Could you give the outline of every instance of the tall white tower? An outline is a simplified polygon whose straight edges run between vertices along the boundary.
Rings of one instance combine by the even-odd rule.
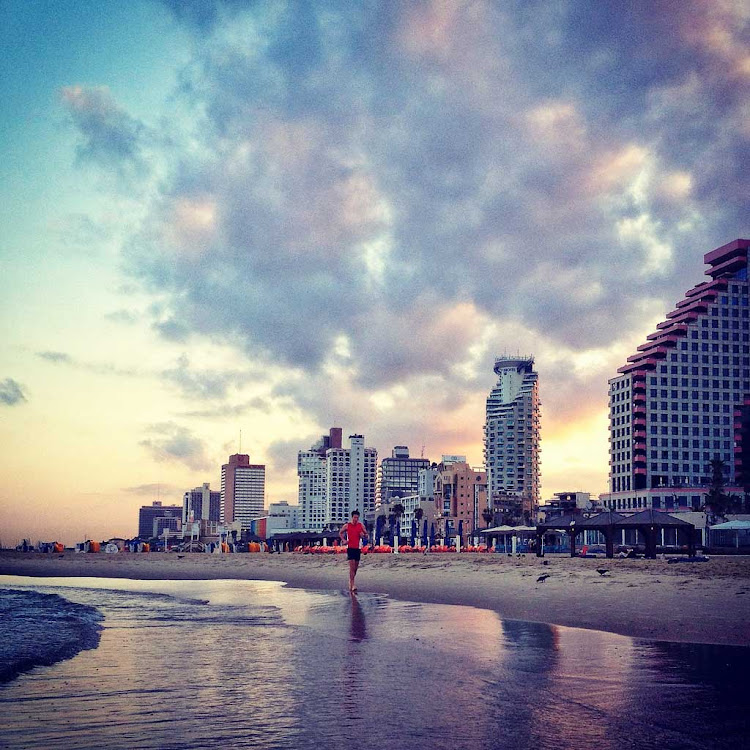
[[[484,433],[484,454],[488,477],[488,491],[490,500],[503,494],[514,495],[524,500],[524,506],[531,510],[538,504],[540,495],[540,405],[538,393],[538,374],[533,370],[534,356],[520,357],[503,356],[495,360],[494,372],[498,375],[498,382],[491,391],[486,403],[486,419]]]

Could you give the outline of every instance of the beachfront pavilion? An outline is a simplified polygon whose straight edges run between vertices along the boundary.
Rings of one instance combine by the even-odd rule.
[[[608,511],[592,516],[586,517],[580,514],[567,514],[546,520],[536,526],[537,546],[537,556],[541,556],[543,552],[543,541],[545,533],[554,532],[563,532],[568,534],[570,541],[570,557],[576,556],[576,539],[579,533],[588,530],[598,531],[603,535],[605,540],[606,556],[610,558],[614,556],[614,540],[615,536],[614,525],[625,517],[620,514],[612,511]]]
[[[577,514],[567,514],[544,522],[537,525],[537,555],[541,557],[544,534],[551,531],[562,531],[568,533],[570,540],[570,556],[576,556],[576,538],[579,533],[586,530],[597,530],[605,537],[606,556],[611,559],[614,555],[615,534],[619,531],[630,529],[644,540],[645,557],[655,558],[658,541],[664,529],[675,529],[677,538],[681,535],[686,538],[689,554],[695,554],[695,526],[674,516],[652,509],[648,509],[627,517],[610,510],[587,518]]]
[[[713,548],[732,548],[737,549],[750,547],[750,521],[734,520],[709,527],[709,546]]]
[[[495,527],[479,530],[477,535],[484,538],[488,547],[495,545],[502,545],[502,551],[508,551],[509,545],[509,538],[511,550],[513,545],[512,539],[515,535],[518,541],[528,543],[536,534],[536,527],[532,527],[524,526],[514,527],[507,525],[503,525]]]
[[[656,552],[657,546],[664,530],[674,529],[676,533],[676,542],[683,536],[683,542],[687,544],[689,556],[695,555],[695,526],[688,522],[663,512],[650,508],[625,518],[615,523],[615,529],[634,529],[638,535],[644,539],[646,558],[656,559]]]

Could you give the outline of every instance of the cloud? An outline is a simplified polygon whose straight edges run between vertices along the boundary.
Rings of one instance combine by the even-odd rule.
[[[149,170],[143,151],[143,142],[147,132],[146,127],[126,112],[114,99],[106,86],[90,87],[76,85],[62,88],[61,95],[63,104],[82,139],[75,152],[80,163],[92,163],[117,170],[118,174],[143,177]]]
[[[233,347],[275,381],[274,397],[285,397],[323,428],[336,415],[387,443],[410,442],[480,439],[484,398],[494,382],[493,355],[508,349],[535,352],[545,399],[545,419],[568,420],[606,403],[606,381],[650,328],[701,276],[701,254],[748,231],[748,127],[742,93],[748,74],[741,64],[743,10],[736,4],[645,2],[614,4],[585,2],[470,3],[285,5],[280,3],[166,3],[195,37],[194,57],[180,75],[180,107],[194,116],[168,126],[192,146],[163,156],[171,164],[157,199],[145,205],[143,223],[124,248],[124,269],[133,283],[159,301],[149,313],[152,326],[171,342],[201,337]],[[165,374],[186,396],[223,400],[242,383],[235,372],[197,371],[177,366]],[[128,140],[137,156],[138,131],[110,101]],[[593,363],[585,373],[574,367],[580,357]]]
[[[11,378],[7,378],[0,382],[0,404],[8,406],[13,406],[27,401],[23,388],[18,382]]]
[[[131,377],[146,374],[142,371],[130,368],[124,368],[109,362],[94,362],[78,360],[74,358],[66,352],[52,351],[41,351],[36,353],[37,357],[51,363],[56,364],[65,365],[80,370],[93,373],[99,375],[114,375],[122,377]]]
[[[52,351],[42,351],[37,353],[38,357],[47,361],[55,363],[60,363],[71,364],[73,360],[70,355],[64,352]]]
[[[140,441],[139,445],[147,450],[156,462],[174,462],[181,463],[195,471],[210,470],[213,466],[207,455],[206,445],[204,441],[194,436],[190,430],[172,422],[153,424],[149,429],[152,436]]]
[[[252,377],[250,373],[241,371],[212,369],[204,370],[196,370],[192,368],[189,358],[183,354],[177,361],[174,367],[163,371],[162,375],[165,380],[177,386],[185,397],[203,400],[216,400],[226,398],[233,387],[241,386],[248,382]]]
[[[184,489],[174,485],[158,483],[151,483],[122,488],[122,491],[131,494],[153,497],[163,497],[167,495],[173,496],[184,493]]]

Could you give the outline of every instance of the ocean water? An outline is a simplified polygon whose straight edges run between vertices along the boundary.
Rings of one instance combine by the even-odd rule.
[[[367,748],[546,748],[649,749],[674,750],[748,747],[750,743],[750,692],[746,688],[750,665],[750,649],[646,642],[606,633],[500,619],[494,612],[466,607],[414,604],[376,595],[296,590],[271,582],[229,581],[141,581],[93,579],[37,579],[1,576],[2,597],[54,594],[81,608],[96,628],[96,612],[103,616],[99,644],[62,661],[26,672],[0,687],[0,746],[12,748],[316,748],[333,746]],[[55,638],[55,618],[33,630],[38,651]],[[0,640],[9,633],[3,617]]]

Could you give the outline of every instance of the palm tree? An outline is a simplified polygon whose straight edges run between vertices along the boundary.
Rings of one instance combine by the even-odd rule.
[[[711,474],[711,485],[708,493],[706,497],[706,504],[710,509],[710,513],[714,520],[718,517],[724,517],[729,509],[729,499],[724,490],[724,475],[726,467],[726,462],[717,456],[709,462]]]
[[[397,535],[400,536],[400,518],[404,515],[405,511],[404,507],[401,503],[397,503],[393,505],[392,510],[395,520],[395,524],[397,531]]]
[[[482,512],[482,517],[485,522],[487,528],[489,528],[494,519],[494,515],[490,509],[487,506]]]
[[[424,515],[424,511],[421,507],[417,507],[414,512],[414,517],[418,524],[421,520],[422,520]]]

